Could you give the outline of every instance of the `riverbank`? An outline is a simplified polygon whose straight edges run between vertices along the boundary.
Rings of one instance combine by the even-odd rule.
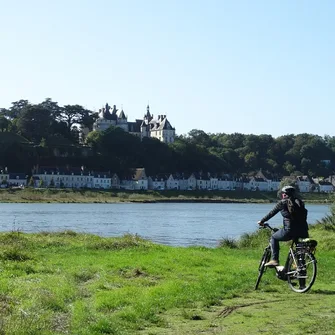
[[[335,285],[334,267],[335,263],[335,233],[333,228],[325,230],[321,225],[311,228],[312,236],[317,236],[319,243],[317,254],[319,271],[316,282],[308,294],[294,294],[285,282],[278,280],[272,270],[266,272],[261,282],[259,291],[254,291],[260,255],[267,240],[264,230],[248,238],[253,242],[247,247],[239,246],[232,249],[227,246],[219,248],[192,247],[186,248],[157,245],[133,235],[127,235],[121,238],[106,238],[73,232],[28,234],[13,232],[0,234],[0,271],[0,333],[9,335],[24,334],[56,334],[95,335],[110,334],[119,335],[128,334],[157,335],[176,334],[180,335],[193,334],[300,334],[304,333],[331,334],[335,331],[334,305]],[[283,255],[287,252],[287,245],[283,244],[281,251]]]
[[[140,191],[108,190],[79,190],[57,189],[33,189],[29,188],[21,189],[0,189],[0,202],[7,203],[102,203],[111,203],[134,202],[148,203],[163,202],[182,202],[223,203],[270,203],[278,201],[276,192],[227,191]],[[304,193],[303,197],[306,202],[315,203],[332,203],[334,200],[334,195],[330,194]]]

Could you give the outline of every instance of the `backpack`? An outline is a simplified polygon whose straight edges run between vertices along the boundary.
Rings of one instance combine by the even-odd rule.
[[[307,223],[307,217],[308,211],[305,207],[304,203],[301,199],[295,198],[291,198],[290,196],[287,201],[287,207],[293,221],[297,223],[301,223],[303,224]]]

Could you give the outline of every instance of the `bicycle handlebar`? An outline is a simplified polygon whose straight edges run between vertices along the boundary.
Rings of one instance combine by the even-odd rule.
[[[269,229],[274,232],[278,231],[280,229],[276,228],[271,227],[268,223],[263,223],[263,225],[258,228],[261,229]]]

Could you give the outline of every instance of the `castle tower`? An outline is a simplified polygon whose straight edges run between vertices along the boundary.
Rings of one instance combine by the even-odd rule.
[[[117,119],[117,126],[118,126],[124,130],[124,131],[128,131],[128,123],[127,118],[123,110],[123,108],[122,108],[120,113]]]

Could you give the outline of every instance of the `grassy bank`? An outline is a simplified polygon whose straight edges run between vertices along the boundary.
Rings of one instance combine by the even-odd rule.
[[[0,189],[0,202],[25,203],[34,203],[38,202],[51,203],[108,203],[131,202],[207,202],[230,203],[234,202],[245,203],[251,202],[256,203],[265,203],[274,202],[278,200],[276,192],[262,192],[240,191],[146,191],[139,191],[109,190],[105,191],[99,190],[79,190],[57,189],[35,189],[27,188],[25,189]],[[327,194],[319,194],[311,193],[302,195],[307,202],[316,203],[328,203],[333,201],[334,196]]]
[[[268,237],[265,231],[246,236],[233,249],[229,246],[218,248],[193,247],[181,248],[156,245],[137,236],[128,235],[121,238],[105,238],[71,232],[28,234],[13,232],[0,234],[0,334],[74,334],[78,335],[119,334],[260,334],[313,334],[333,334],[335,330],[335,249],[335,231],[332,225],[316,225],[311,230],[311,235],[318,237],[319,245],[317,254],[319,270],[317,279],[310,293],[300,295],[290,291],[286,283],[278,280],[270,269],[266,272],[259,291],[255,292],[254,287],[260,255]],[[281,250],[282,255],[286,254],[287,244]]]

